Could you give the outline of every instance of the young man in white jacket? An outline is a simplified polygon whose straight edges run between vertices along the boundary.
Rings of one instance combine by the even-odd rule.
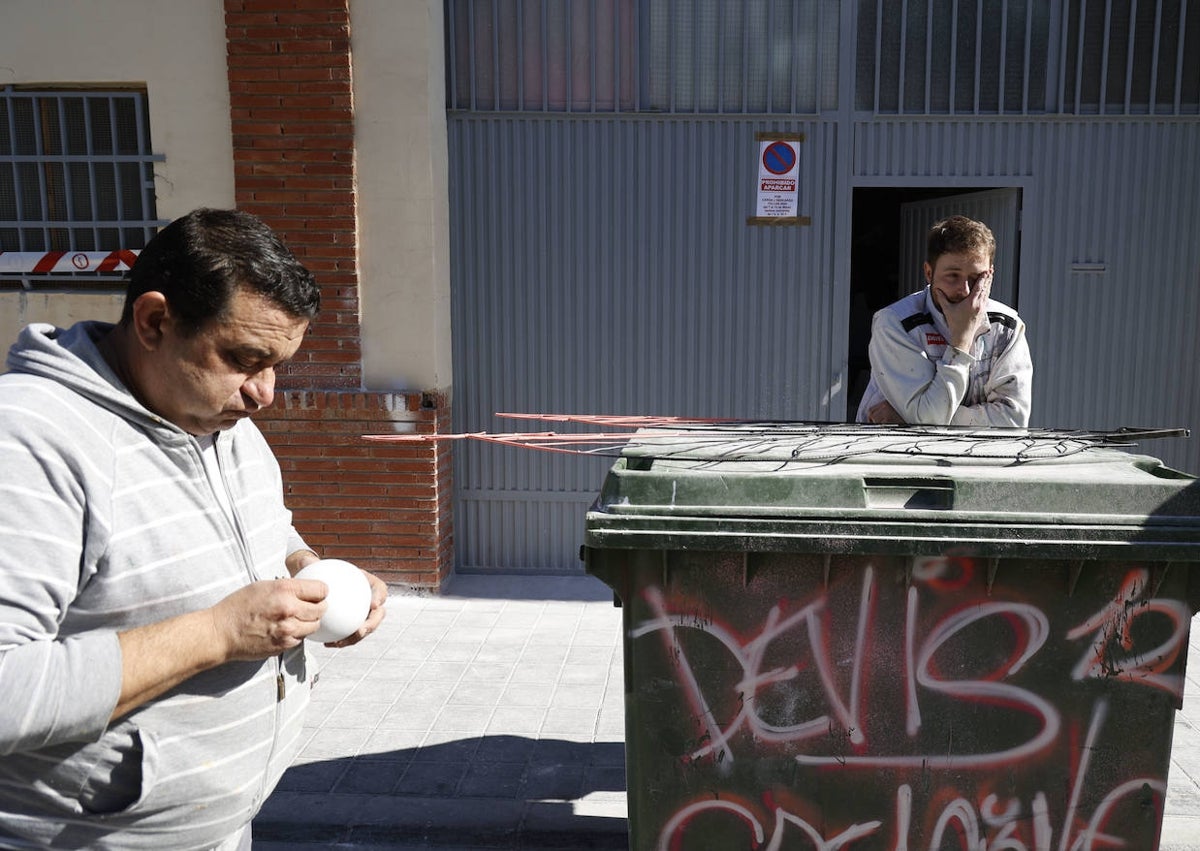
[[[857,413],[858,422],[903,424],[1026,427],[1030,418],[1032,365],[1023,322],[1013,309],[989,298],[995,248],[995,237],[986,225],[962,216],[953,216],[935,224],[927,234],[926,287],[874,314],[870,346],[871,378]]]
[[[279,465],[249,416],[272,403],[276,368],[295,353],[320,303],[312,276],[262,221],[236,211],[196,210],[163,229],[138,256],[120,323],[81,322],[68,329],[30,325],[11,349],[0,383],[0,729],[0,848],[177,849],[249,849],[249,823],[296,752],[312,679],[302,646],[324,612],[325,583],[290,577],[317,557],[297,534],[283,500]],[[361,629],[342,643],[355,643],[374,629],[383,617],[387,588],[371,576],[372,612]]]

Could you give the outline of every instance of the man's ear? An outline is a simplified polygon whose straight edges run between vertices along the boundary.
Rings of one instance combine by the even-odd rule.
[[[132,314],[132,329],[136,338],[145,350],[152,351],[158,348],[162,341],[166,325],[170,321],[168,305],[165,297],[161,292],[151,291],[138,296],[133,305]]]
[[[927,261],[923,265],[924,276],[927,284],[932,284],[932,272],[933,270],[931,266]]]

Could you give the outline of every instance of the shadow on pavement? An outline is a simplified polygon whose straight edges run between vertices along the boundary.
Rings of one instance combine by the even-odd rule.
[[[255,842],[283,842],[298,845],[370,844],[374,847],[626,849],[624,744],[620,742],[587,743],[506,735],[494,735],[451,741],[435,745],[295,765],[286,772],[254,823]]]
[[[577,573],[551,574],[513,574],[507,575],[456,573],[449,580],[438,596],[450,600],[463,598],[504,600],[541,601],[611,602],[613,598],[612,590],[599,579],[581,571]]]

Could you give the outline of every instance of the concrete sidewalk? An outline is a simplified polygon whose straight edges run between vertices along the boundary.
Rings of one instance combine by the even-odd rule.
[[[368,642],[339,651],[315,648],[321,671],[300,755],[254,823],[255,851],[316,847],[354,849],[446,848],[626,849],[621,610],[613,606],[610,589],[592,577],[459,576],[441,596],[392,596],[384,625]],[[1192,629],[1184,709],[1176,715],[1161,851],[1200,851],[1200,631]]]

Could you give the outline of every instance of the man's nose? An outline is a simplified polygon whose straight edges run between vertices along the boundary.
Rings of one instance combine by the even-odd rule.
[[[273,368],[267,368],[257,373],[246,381],[242,388],[243,395],[247,401],[247,407],[251,410],[257,410],[268,407],[273,403],[274,394],[275,374]]]

